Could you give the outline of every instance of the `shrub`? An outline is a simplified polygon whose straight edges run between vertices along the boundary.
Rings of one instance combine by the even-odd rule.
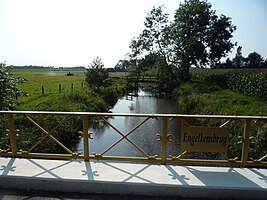
[[[24,93],[16,86],[20,83],[24,81],[24,80],[20,78],[16,78],[10,75],[9,70],[5,63],[0,63],[0,110],[9,110],[14,108],[14,98],[16,95],[20,95]]]

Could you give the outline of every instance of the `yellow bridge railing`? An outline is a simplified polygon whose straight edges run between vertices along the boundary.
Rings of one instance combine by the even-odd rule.
[[[253,130],[255,124],[260,123],[260,129],[264,125],[266,129],[261,129],[261,136],[266,138],[267,132],[267,117],[263,116],[238,116],[216,115],[197,115],[175,114],[133,114],[111,113],[74,112],[51,112],[29,111],[0,111],[0,124],[4,127],[0,127],[0,139],[6,138],[8,142],[4,147],[0,146],[0,156],[5,157],[43,158],[56,159],[81,159],[88,161],[93,159],[98,160],[113,160],[137,162],[146,162],[166,164],[167,163],[177,164],[226,165],[234,165],[246,167],[267,167],[267,154],[265,145],[262,150],[263,154],[257,158],[250,158],[250,147],[257,136]],[[187,157],[188,152],[183,150],[179,144],[177,148],[180,152],[176,155],[168,155],[168,145],[171,141],[171,135],[169,132],[169,123],[175,119],[180,126],[189,126],[192,124],[197,123],[196,120],[205,120],[210,121],[215,120],[218,128],[228,127],[231,123],[236,122],[240,124],[242,130],[239,134],[238,141],[232,145],[240,145],[241,152],[239,156],[229,159],[227,153],[223,153],[222,159],[205,159],[201,158]],[[138,129],[149,120],[157,120],[161,127],[160,133],[156,134],[161,144],[160,146],[159,155],[151,155],[144,150],[129,137],[132,133]],[[93,140],[92,134],[88,131],[96,119],[100,122],[106,124],[122,137],[112,144],[103,152],[91,153],[89,140]],[[72,150],[57,139],[54,135],[60,127],[64,126],[64,123],[71,118],[78,119],[81,129],[79,132],[83,138],[83,147],[84,151],[83,155]],[[28,122],[26,126],[32,126],[33,130],[43,133],[38,140],[33,132],[35,139],[34,145],[28,141],[24,141],[24,143],[29,142],[29,147],[23,150],[18,148],[18,134],[24,134],[24,131],[20,130],[17,121],[19,117]],[[142,155],[141,157],[119,156],[108,156],[105,154],[124,140],[128,142]],[[125,133],[120,130],[107,119],[110,117],[116,118],[116,117],[139,118],[141,119],[139,123],[129,131]],[[54,152],[50,153],[35,152],[34,150],[47,139],[58,145],[65,153]],[[46,124],[45,129],[41,123],[34,119],[34,115],[40,118],[48,116],[61,116],[60,121],[55,125],[54,123]],[[233,134],[230,129],[229,138]],[[181,134],[181,130],[178,130],[179,134]],[[180,142],[183,142],[181,137]]]

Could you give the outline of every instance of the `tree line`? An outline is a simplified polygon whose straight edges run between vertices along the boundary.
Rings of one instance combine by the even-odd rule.
[[[259,54],[260,53],[254,52],[249,53],[247,57],[243,57],[242,54],[242,47],[240,46],[238,46],[237,51],[235,56],[232,60],[229,58],[226,59],[226,61],[216,66],[218,68],[267,68],[267,57],[265,61],[264,62],[264,58]]]
[[[53,66],[42,66],[30,65],[18,66],[14,66],[12,65],[8,67],[11,67],[9,68],[16,69],[44,69],[59,70],[85,70],[85,67],[84,66],[68,67],[60,67],[56,68]]]

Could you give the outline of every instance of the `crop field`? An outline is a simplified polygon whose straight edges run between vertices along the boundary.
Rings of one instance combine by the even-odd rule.
[[[56,95],[62,93],[66,93],[72,91],[77,91],[82,90],[85,86],[85,72],[87,71],[75,70],[68,71],[62,70],[38,69],[31,70],[25,69],[21,69],[15,70],[15,69],[10,72],[15,77],[19,77],[27,80],[23,83],[19,84],[19,88],[20,88],[28,95],[18,97],[18,103],[23,105],[24,104],[30,103],[37,100],[41,98],[45,98],[52,95]],[[69,72],[73,74],[73,76],[69,76],[65,75]]]
[[[262,70],[258,69],[251,69],[249,70],[196,70],[191,74],[193,74],[193,78],[202,81],[206,82],[213,83],[224,88],[227,88],[240,93],[250,96],[256,96],[264,99],[267,100],[267,71],[266,69]]]

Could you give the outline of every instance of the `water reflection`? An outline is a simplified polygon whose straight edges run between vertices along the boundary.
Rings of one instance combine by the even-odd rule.
[[[146,114],[161,113],[178,113],[178,107],[175,103],[163,98],[156,98],[150,92],[139,91],[139,96],[137,97],[124,98],[120,99],[111,111],[114,113],[142,113]],[[158,139],[156,135],[161,132],[161,119],[152,119],[150,118],[141,126],[130,134],[128,138],[132,141],[148,154],[151,155],[160,155],[161,149],[161,143],[156,139]],[[103,152],[122,137],[120,134],[115,131],[112,127],[103,125],[103,122],[97,127],[92,127],[89,131],[94,133],[94,139],[90,141],[90,155],[94,152],[98,154]],[[140,123],[147,118],[129,117],[114,117],[107,120],[125,135]],[[123,140],[110,150],[103,155],[116,156],[145,156],[124,138]],[[173,138],[173,141],[168,143],[168,155],[173,155],[178,154],[179,132],[179,126],[177,120],[168,121],[168,134],[172,134]],[[79,146],[79,151],[83,151],[82,146],[82,140]]]

